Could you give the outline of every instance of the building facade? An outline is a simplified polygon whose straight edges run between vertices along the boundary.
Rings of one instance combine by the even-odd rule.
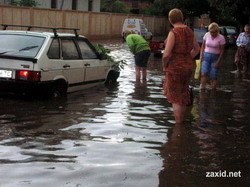
[[[50,8],[54,9],[71,10],[90,11],[96,12],[100,12],[100,6],[101,0],[34,0],[36,1],[38,5],[35,7],[40,8],[45,8],[50,9]],[[11,0],[0,0],[0,4],[10,4]]]

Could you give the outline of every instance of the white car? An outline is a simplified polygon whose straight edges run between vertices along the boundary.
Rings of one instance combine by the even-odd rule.
[[[7,92],[24,93],[29,94],[34,92],[38,94],[41,93],[55,97],[70,92],[76,91],[102,83],[116,81],[119,76],[119,72],[113,68],[111,63],[101,57],[90,42],[83,36],[77,34],[78,29],[64,28],[56,28],[33,26],[7,25],[2,24],[5,30],[0,31],[0,92]],[[15,27],[26,27],[28,31],[20,30],[6,30],[8,26]],[[41,29],[50,29],[54,32],[30,31],[31,28]],[[58,33],[57,30],[73,30],[76,34],[64,33]]]

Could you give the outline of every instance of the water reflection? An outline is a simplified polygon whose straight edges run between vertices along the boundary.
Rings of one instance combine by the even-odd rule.
[[[122,43],[104,44],[112,49],[112,55],[127,59],[127,65],[121,74],[117,84],[110,87],[102,86],[70,94],[65,98],[58,100],[26,100],[10,97],[0,97],[0,144],[1,186],[52,186],[113,186],[199,186],[203,185],[212,186],[233,185],[238,184],[242,186],[246,184],[249,178],[245,177],[240,179],[214,180],[205,178],[205,172],[213,170],[241,171],[245,175],[249,169],[249,104],[249,84],[246,77],[239,79],[235,79],[234,75],[229,73],[232,67],[226,63],[219,80],[221,85],[217,92],[208,91],[203,93],[195,89],[195,101],[187,115],[187,120],[184,126],[174,125],[171,106],[163,95],[162,88],[163,74],[161,68],[161,59],[151,56],[148,68],[148,78],[146,82],[139,82],[135,80],[135,74],[133,57]],[[198,83],[194,83],[193,87],[198,88]]]
[[[249,184],[249,178],[246,174],[240,178],[206,178],[206,172],[212,171],[216,172],[220,171],[248,173],[249,169],[249,142],[249,126],[245,124],[249,123],[249,108],[247,104],[249,101],[248,92],[249,94],[249,86],[247,81],[249,74],[242,77],[236,77],[229,72],[233,69],[233,63],[231,64],[234,52],[230,48],[224,57],[224,63],[220,73],[220,85],[218,91],[215,92],[211,90],[201,91],[197,90],[198,84],[194,81],[195,93],[195,100],[187,120],[185,126],[180,126],[176,125],[167,132],[168,141],[162,146],[161,153],[163,159],[163,168],[159,174],[159,186],[245,186]]]
[[[163,163],[163,168],[165,168],[161,170],[159,174],[159,187],[176,186],[190,186],[191,181],[187,177],[187,172],[185,162],[187,158],[187,156],[190,156],[189,151],[190,147],[189,146],[190,142],[188,141],[187,140],[187,126],[186,126],[182,124],[175,124],[175,126],[170,129],[167,134],[168,140],[162,147],[161,150],[161,156],[164,158]]]
[[[126,57],[128,64],[122,73],[117,85],[109,87],[102,86],[75,93],[69,94],[66,99],[45,101],[33,100],[28,101],[14,98],[1,98],[1,125],[0,156],[1,171],[2,175],[1,185],[7,185],[18,186],[28,184],[34,186],[50,185],[61,186],[65,185],[74,186],[78,185],[89,186],[127,186],[133,186],[135,183],[140,186],[153,186],[158,183],[157,174],[161,165],[161,159],[158,155],[158,150],[165,138],[167,121],[162,117],[166,110],[166,102],[159,87],[161,78],[153,71],[154,78],[146,83],[135,84],[133,56],[125,49],[120,49],[116,46],[111,46],[113,55]],[[13,168],[18,168],[13,173]],[[47,176],[44,182],[45,175]]]

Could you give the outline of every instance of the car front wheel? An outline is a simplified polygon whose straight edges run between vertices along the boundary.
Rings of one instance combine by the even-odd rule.
[[[116,71],[113,71],[109,72],[109,73],[105,82],[105,84],[112,84],[116,82],[117,82],[117,80],[120,74],[121,73]]]

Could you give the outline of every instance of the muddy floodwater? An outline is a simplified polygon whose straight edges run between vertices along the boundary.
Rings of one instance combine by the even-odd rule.
[[[119,59],[125,59],[127,64],[123,69],[116,85],[108,87],[101,85],[97,87],[70,94],[65,98],[47,100],[41,99],[31,99],[5,95],[0,97],[0,187],[21,187],[25,186],[44,187],[121,187],[161,187],[238,186],[250,186],[250,162],[249,158],[250,142],[249,130],[250,120],[250,75],[238,76],[229,72],[234,70],[233,58],[235,53],[235,48],[231,47],[226,50],[219,74],[219,87],[216,92],[209,90],[201,93],[198,80],[191,81],[194,88],[194,105],[188,108],[185,125],[175,125],[171,106],[163,96],[162,85],[164,78],[161,66],[161,59],[151,55],[148,67],[148,78],[146,82],[136,82],[133,57],[126,46],[119,40],[99,41],[112,50],[111,54]]]

